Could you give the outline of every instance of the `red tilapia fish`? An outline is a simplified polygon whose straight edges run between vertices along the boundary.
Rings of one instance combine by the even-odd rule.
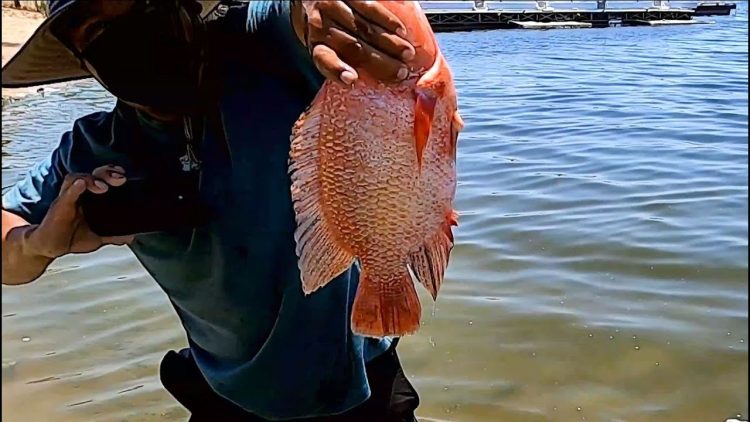
[[[401,19],[407,30],[407,38],[416,49],[416,57],[410,64],[410,77],[392,85],[380,82],[360,68],[358,80],[350,88],[326,81],[310,106],[293,127],[290,157],[291,190],[297,224],[295,235],[303,290],[307,295],[324,286],[359,260],[361,272],[352,312],[352,331],[368,337],[399,336],[416,332],[420,325],[421,307],[412,276],[421,283],[436,301],[453,245],[452,225],[457,225],[457,215],[452,206],[456,188],[456,142],[463,123],[457,111],[457,98],[451,72],[418,1],[382,1],[383,5]]]

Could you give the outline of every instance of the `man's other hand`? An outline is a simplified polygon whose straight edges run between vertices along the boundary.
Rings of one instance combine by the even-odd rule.
[[[69,253],[82,253],[94,251],[104,245],[111,244],[121,245],[132,241],[133,236],[101,237],[92,232],[84,220],[82,212],[77,202],[79,197],[87,190],[94,194],[101,194],[106,192],[110,186],[116,187],[125,184],[126,180],[123,169],[117,166],[103,166],[96,169],[90,174],[68,174],[64,180],[58,197],[52,204],[42,222],[37,226],[32,228],[28,234],[26,243],[27,253],[54,259]]]

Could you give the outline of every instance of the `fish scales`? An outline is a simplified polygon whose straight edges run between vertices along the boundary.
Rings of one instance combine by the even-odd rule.
[[[347,269],[358,259],[362,269],[352,312],[352,330],[358,334],[375,337],[399,336],[415,332],[419,327],[421,309],[413,278],[424,286],[436,300],[453,245],[452,226],[457,225],[457,214],[452,207],[456,186],[456,141],[463,124],[457,109],[457,101],[451,73],[418,2],[387,1],[383,3],[404,22],[416,55],[408,80],[395,84],[379,82],[359,68],[359,79],[352,86],[346,87],[327,81],[293,128],[290,161],[293,203],[298,225],[295,236],[304,293],[311,294]]]

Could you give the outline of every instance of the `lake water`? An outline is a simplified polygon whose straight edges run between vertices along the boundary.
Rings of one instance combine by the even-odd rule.
[[[423,396],[418,414],[427,421],[718,421],[748,414],[748,200],[747,181],[748,32],[747,7],[743,3],[735,16],[709,18],[717,24],[674,27],[534,31],[510,30],[439,35],[439,41],[454,70],[466,129],[460,138],[457,207],[462,215],[448,277],[434,310],[424,293],[424,327],[417,335],[403,339],[400,349],[405,370]],[[164,351],[185,345],[183,332],[165,297],[126,249],[110,247],[91,255],[62,258],[37,282],[19,288],[2,287],[2,415],[4,421],[183,421],[185,413],[162,388],[155,374]],[[2,109],[2,182],[5,187],[50,150],[78,116],[111,107],[114,101],[92,82],[84,82],[6,105]]]

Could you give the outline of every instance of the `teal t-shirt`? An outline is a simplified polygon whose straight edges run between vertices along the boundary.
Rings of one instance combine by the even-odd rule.
[[[352,333],[350,326],[351,309],[359,275],[356,265],[310,296],[303,295],[293,237],[295,226],[288,172],[289,139],[293,123],[309,104],[323,80],[292,32],[288,2],[256,1],[234,8],[211,24],[229,35],[212,48],[222,48],[222,90],[218,113],[221,133],[207,129],[201,139],[200,158],[202,162],[200,191],[213,213],[210,222],[202,228],[138,236],[130,249],[165,292],[184,326],[193,356],[209,384],[219,395],[266,419],[301,418],[341,413],[365,401],[370,395],[364,364],[387,349],[389,340],[365,339]],[[112,111],[92,114],[77,120],[48,158],[39,162],[27,175],[3,196],[3,208],[38,224],[59,191],[62,180],[69,172],[88,172],[101,165],[111,163],[134,167],[133,138],[146,139],[153,172],[179,170],[178,156],[184,152],[184,128],[166,127],[142,119],[134,110],[119,102]],[[149,161],[138,160],[142,172],[149,175]]]

